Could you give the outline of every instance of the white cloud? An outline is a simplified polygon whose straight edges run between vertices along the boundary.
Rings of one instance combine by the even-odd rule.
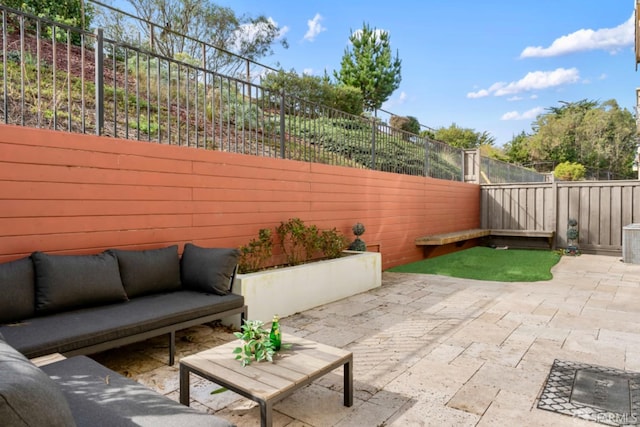
[[[518,120],[519,118],[519,113],[516,111],[512,111],[504,114],[503,115],[501,118],[501,120]]]
[[[522,97],[518,96],[513,96],[513,97],[506,99],[511,102],[515,101],[519,101],[523,99]]]
[[[522,118],[525,119],[534,119],[545,111],[545,108],[541,107],[537,107],[526,111],[522,114]]]
[[[525,48],[520,55],[521,58],[539,57],[550,57],[563,55],[577,52],[593,50],[603,50],[613,54],[617,53],[621,48],[634,45],[634,30],[635,20],[633,12],[631,16],[626,22],[613,28],[604,28],[595,30],[589,29],[581,29],[572,33],[560,37],[553,41],[551,45],[545,48],[540,46],[535,47],[531,46]]]
[[[261,22],[256,24],[243,24],[235,31],[234,38],[234,42],[233,46],[236,51],[239,51],[243,43],[243,42],[253,40],[262,33],[266,33],[268,29],[266,23]],[[289,27],[285,26],[280,29],[277,38],[282,38],[289,31]],[[270,16],[268,19],[270,25],[277,27],[279,25]]]
[[[313,75],[314,70],[311,68],[304,68],[302,74],[305,75],[309,75],[309,76]]]
[[[383,104],[382,108],[386,110],[390,110],[397,106],[404,104],[409,98],[406,92],[402,91],[401,91],[397,98],[393,98],[389,99],[385,102]]]
[[[326,31],[326,28],[321,25],[323,18],[320,14],[316,13],[313,19],[307,21],[308,29],[304,36],[304,40],[313,41],[321,32]]]
[[[484,89],[483,89],[476,92],[471,92],[467,94],[467,98],[471,98],[472,99],[485,97],[490,95],[489,91]]]
[[[536,118],[540,114],[544,112],[544,107],[537,107],[526,111],[521,114],[517,111],[513,111],[505,113],[500,119],[506,121],[511,120],[532,120]]]
[[[510,83],[500,82],[495,83],[487,89],[482,89],[476,92],[469,92],[466,97],[471,99],[485,97],[491,94],[495,96],[516,95],[516,94],[533,90],[538,90],[570,84],[578,82],[580,78],[579,71],[575,68],[568,69],[562,68],[557,68],[556,70],[550,71],[538,71],[530,72],[521,79]]]

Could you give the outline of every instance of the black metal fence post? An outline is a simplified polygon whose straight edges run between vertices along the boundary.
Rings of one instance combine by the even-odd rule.
[[[424,140],[425,155],[424,172],[424,176],[427,177],[429,176],[429,172],[430,162],[429,158],[431,145],[428,139],[426,137]]]
[[[285,157],[285,93],[284,90],[281,94],[280,109],[280,156],[283,160]]]
[[[376,170],[376,130],[377,124],[376,117],[372,117],[372,130],[371,151],[371,170]]]
[[[104,128],[104,69],[103,46],[103,29],[97,28],[95,31],[96,40],[95,49],[95,94],[96,134],[101,135]]]

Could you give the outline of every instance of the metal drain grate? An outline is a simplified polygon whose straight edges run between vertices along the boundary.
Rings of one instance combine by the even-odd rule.
[[[628,372],[616,369],[574,362],[555,360],[552,367],[538,402],[538,408],[608,425],[615,426],[640,426],[640,373]]]

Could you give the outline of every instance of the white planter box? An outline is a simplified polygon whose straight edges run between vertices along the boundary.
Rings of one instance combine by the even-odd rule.
[[[261,320],[266,323],[270,322],[275,314],[284,317],[381,286],[381,253],[372,252],[344,251],[344,256],[340,258],[320,261],[295,266],[237,275],[232,288],[234,293],[243,295],[248,309],[248,319]]]

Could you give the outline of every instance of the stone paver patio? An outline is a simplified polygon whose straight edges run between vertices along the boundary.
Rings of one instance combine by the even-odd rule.
[[[619,257],[583,255],[563,258],[553,269],[554,279],[546,282],[518,283],[487,282],[430,275],[383,273],[383,286],[377,289],[281,319],[281,327],[285,332],[349,350],[354,353],[354,405],[350,409],[342,405],[342,370],[337,370],[275,405],[274,426],[598,426],[594,422],[538,409],[537,400],[554,360],[560,359],[640,372],[640,265],[623,264]],[[178,401],[178,365],[166,366],[167,342],[163,337],[95,355],[98,361]],[[229,391],[211,394],[219,386],[193,377],[191,395],[194,407],[217,414],[241,426],[259,426],[259,411],[257,405]],[[230,331],[221,326],[204,325],[181,332],[177,343],[177,358],[235,339]]]

